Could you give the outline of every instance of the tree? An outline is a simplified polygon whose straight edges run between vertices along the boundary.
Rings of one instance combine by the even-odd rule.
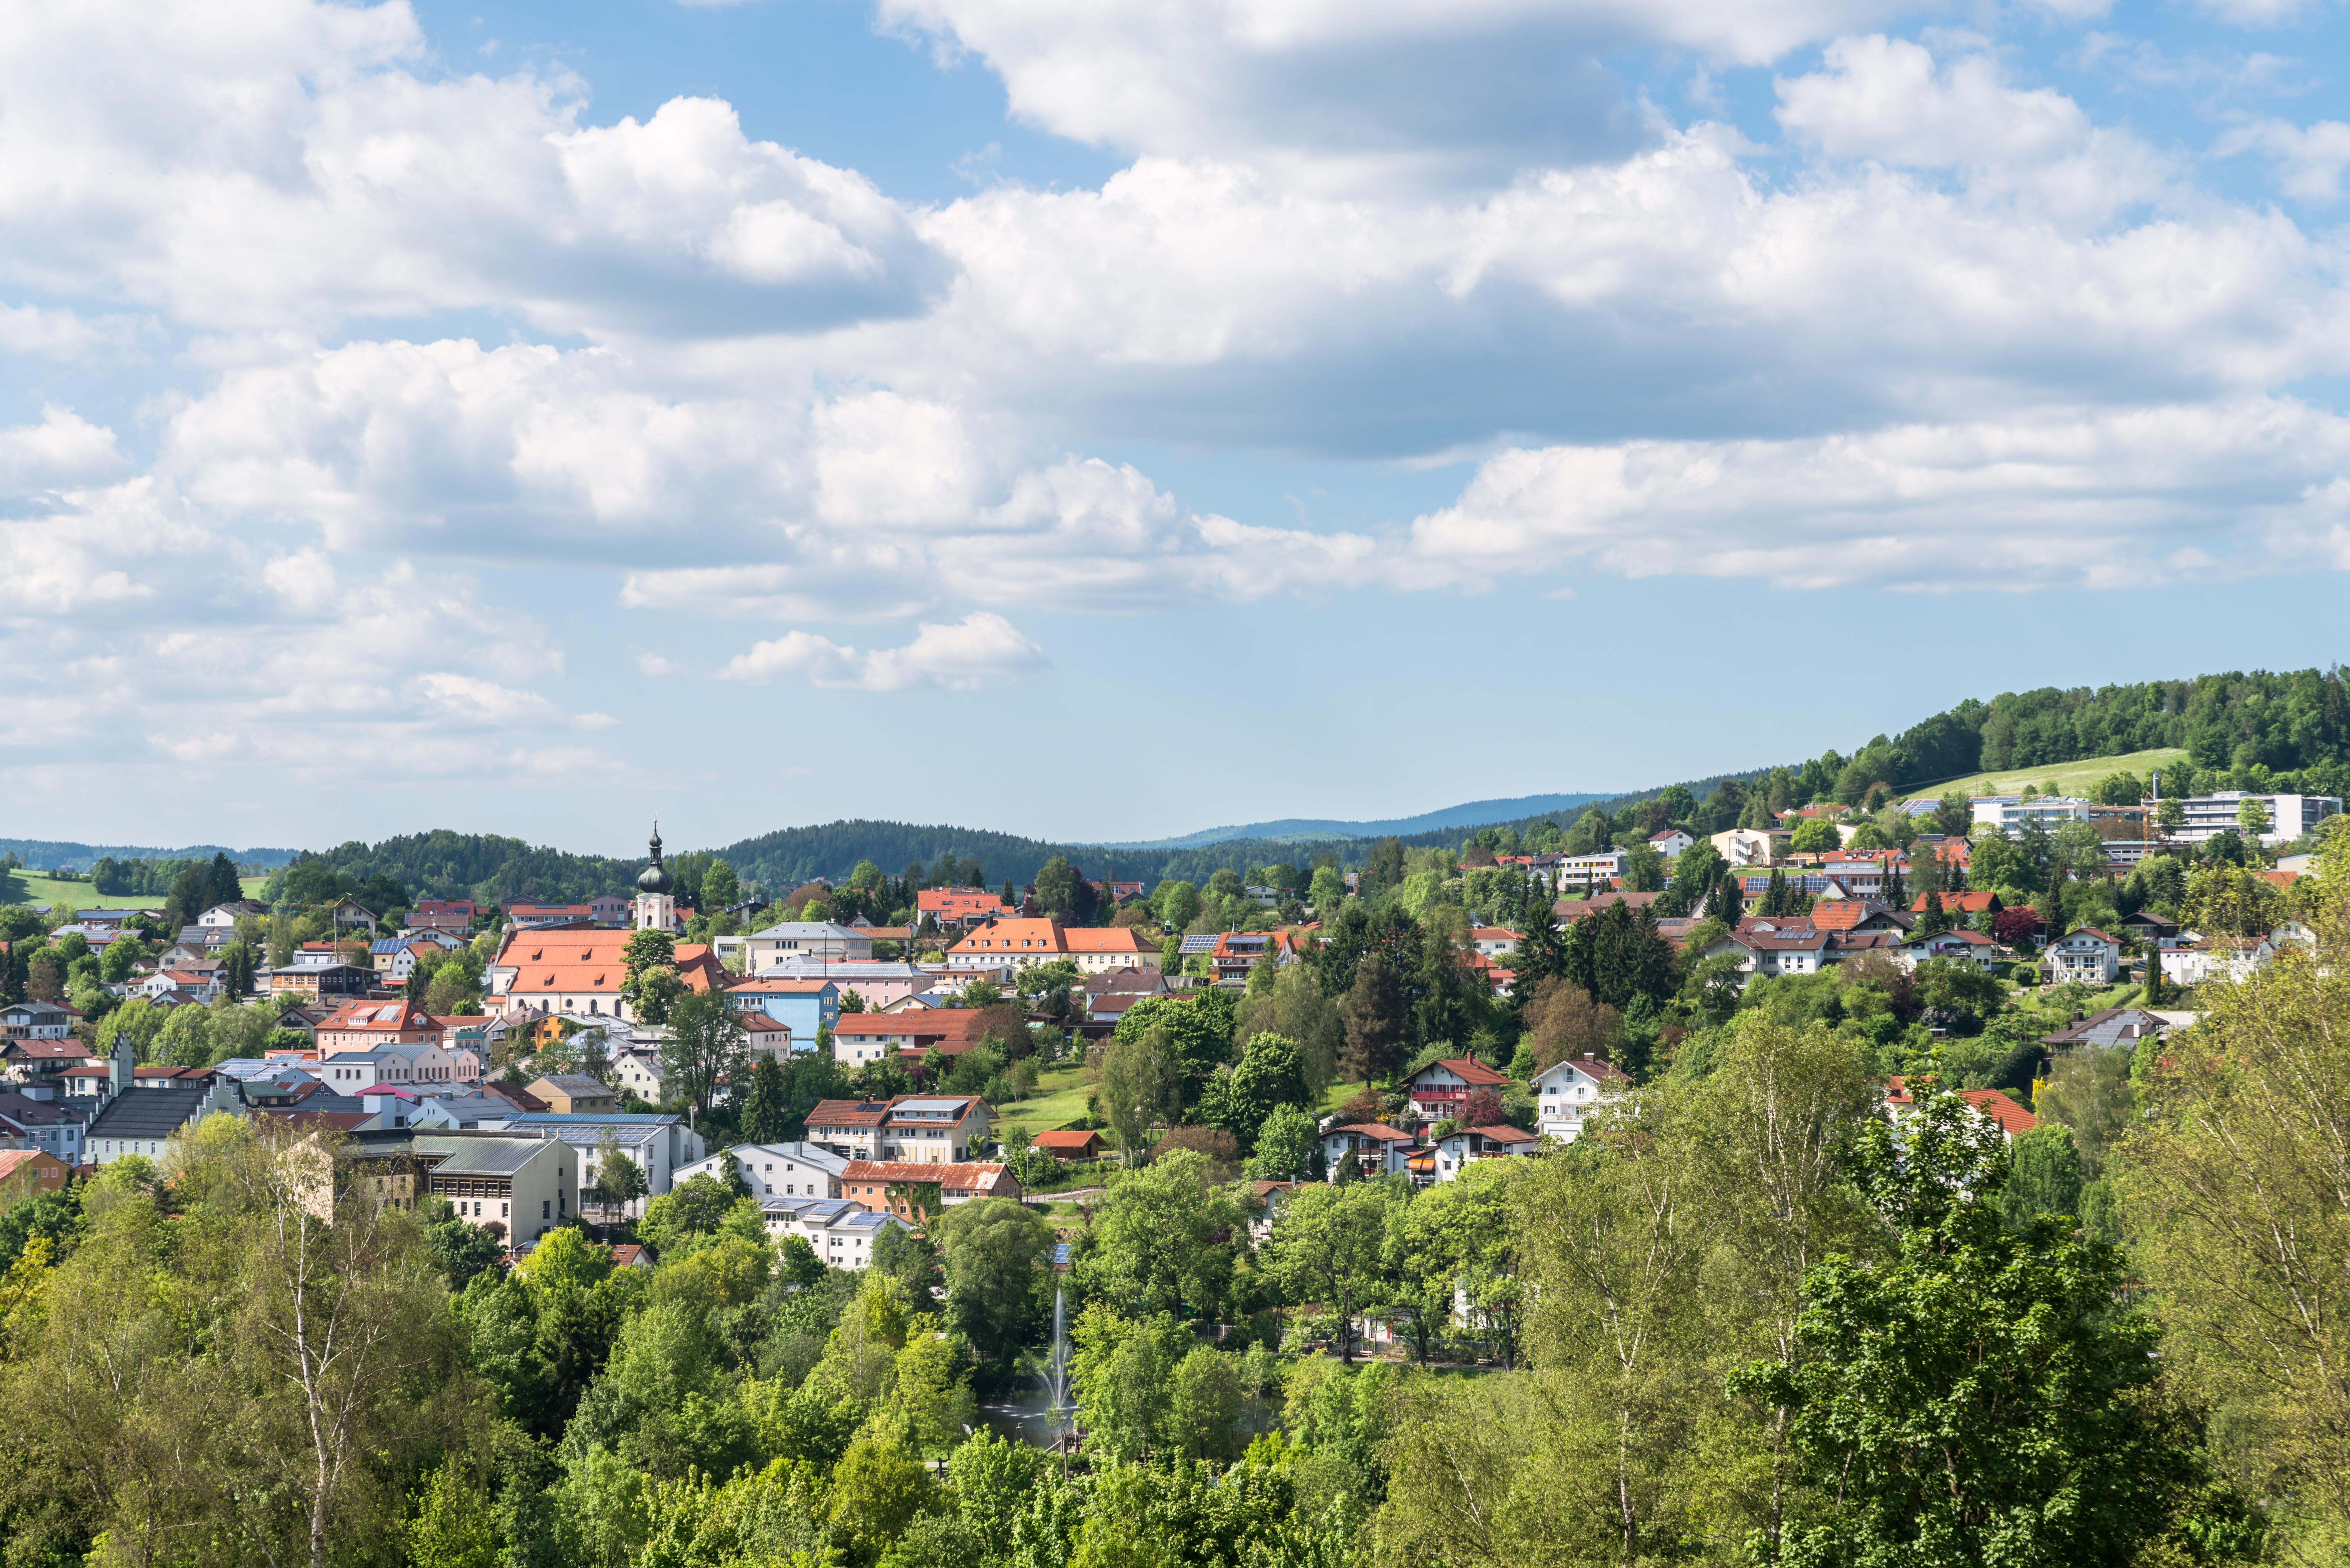
[[[1341,1058],[1341,1070],[1347,1079],[1365,1082],[1389,1077],[1402,1064],[1407,1016],[1399,980],[1385,959],[1376,951],[1364,957],[1342,1010],[1347,1040]]]
[[[1258,1127],[1254,1152],[1246,1163],[1249,1175],[1256,1179],[1300,1179],[1307,1176],[1320,1144],[1317,1120],[1307,1109],[1295,1106],[1276,1106]]]
[[[2186,815],[2184,800],[2174,796],[2168,796],[2158,802],[2156,810],[2156,822],[2165,836],[2174,836],[2185,826]]]
[[[2010,1151],[2010,1172],[2001,1194],[2002,1209],[2012,1227],[2022,1231],[2042,1216],[2070,1218],[2079,1216],[2084,1178],[2082,1164],[2070,1129],[2059,1124],[2043,1123],[2019,1137]]]
[[[1066,856],[1055,855],[1037,872],[1035,886],[1036,898],[1046,913],[1057,919],[1071,919],[1079,913],[1081,878]]]
[[[740,1117],[740,1126],[744,1142],[765,1145],[785,1141],[792,1119],[787,1101],[787,1091],[782,1065],[774,1054],[761,1052],[753,1064]]]
[[[2205,934],[2246,938],[2267,934],[2284,918],[2285,901],[2282,892],[2257,871],[2237,867],[2218,866],[2196,869],[2188,876],[2183,919],[2188,926]]]
[[[1175,1116],[1180,1109],[1182,1071],[1167,1028],[1162,1023],[1144,1031],[1137,1037],[1114,1037],[1102,1047],[1096,1071],[1098,1102],[1130,1166],[1146,1147],[1149,1131],[1159,1120]]]
[[[1619,1052],[1624,1037],[1624,1019],[1618,1010],[1596,1002],[1585,989],[1567,980],[1555,978],[1540,982],[1520,1012],[1534,1069],[1537,1073],[1570,1057],[1590,1054],[1612,1063]]]
[[[592,1189],[606,1210],[622,1209],[648,1192],[648,1181],[643,1168],[619,1145],[616,1128],[607,1127],[598,1142]]]
[[[252,949],[242,940],[227,944],[222,950],[222,987],[230,998],[241,999],[252,994],[255,966]]]
[[[646,928],[634,933],[624,949],[624,978],[619,995],[629,1006],[634,1021],[658,1027],[669,1022],[671,1011],[685,990],[675,968],[675,937],[669,932]]]
[[[1932,815],[1934,828],[1937,833],[1948,838],[1962,838],[1970,832],[1973,821],[1972,806],[1968,797],[1960,792],[1950,791],[1940,796]]]
[[[2241,801],[2237,814],[2237,825],[2241,835],[2248,843],[2258,843],[2269,832],[2271,825],[2269,804],[2265,798],[2248,794]]]
[[[2138,1069],[2144,1117],[2107,1159],[2137,1266],[2161,1304],[2166,1357],[2192,1397],[2232,1411],[2265,1483],[2340,1520],[2350,1517],[2350,1274],[2340,1265],[2350,1251],[2350,1181],[2345,1181],[2344,1151],[2350,1144],[2350,1041],[2342,1029],[2350,997],[2350,863],[2332,846],[2318,863],[2314,955],[2292,950],[2235,984],[2208,987],[2202,1025],[2147,1053]]]
[[[1118,1173],[1111,1178],[1092,1225],[1093,1245],[1078,1261],[1082,1282],[1098,1298],[1132,1315],[1159,1312],[1209,1314],[1223,1303],[1230,1293],[1235,1233],[1243,1231],[1240,1211],[1230,1195],[1203,1182],[1206,1158],[1194,1150],[1180,1150],[1146,1168]]]
[[[1023,1348],[1034,1342],[1049,1316],[1050,1272],[1045,1268],[1055,1237],[1043,1215],[1013,1199],[988,1198],[949,1208],[931,1228],[939,1244],[947,1291],[949,1318],[983,1363],[1007,1372]]]
[[[740,1083],[746,1064],[747,1037],[740,1015],[723,992],[686,992],[668,1010],[669,1037],[661,1048],[660,1058],[671,1089],[698,1111],[705,1111],[720,1081]]]
[[[2002,1135],[1962,1099],[1929,1090],[1896,1139],[1881,1122],[1863,1127],[1855,1148],[1855,1174],[1895,1240],[1890,1257],[1865,1262],[1835,1255],[1811,1268],[1797,1335],[1809,1359],[1760,1363],[1732,1377],[1733,1392],[1792,1407],[1791,1439],[1822,1504],[1816,1521],[1790,1526],[1769,1556],[1783,1563],[1983,1562],[2126,1564],[2163,1523],[2162,1489],[2181,1469],[2138,1391],[2155,1377],[2152,1326],[2113,1309],[2126,1273],[2119,1252],[2044,1218],[2011,1231],[1995,1204],[2006,1170]]]
[[[1791,852],[1803,855],[1818,855],[1829,853],[1842,846],[1842,837],[1834,824],[1826,818],[1814,816],[1804,819],[1794,830],[1789,842]]]
[[[243,887],[234,864],[224,850],[216,852],[209,866],[206,891],[207,908],[236,902],[243,898]]]
[[[743,898],[738,875],[727,861],[714,858],[703,871],[700,894],[700,908],[704,914],[713,914],[728,909]]]
[[[1307,1106],[1312,1099],[1295,1042],[1277,1034],[1263,1032],[1252,1037],[1238,1065],[1211,1080],[1199,1107],[1201,1119],[1232,1133],[1243,1151],[1253,1147],[1260,1127],[1277,1106]]]
[[[1387,1206],[1395,1199],[1383,1183],[1301,1185],[1280,1207],[1268,1249],[1267,1272],[1290,1302],[1318,1306],[1329,1320],[1344,1363],[1352,1365],[1355,1317],[1384,1301],[1390,1286],[1387,1272]]]

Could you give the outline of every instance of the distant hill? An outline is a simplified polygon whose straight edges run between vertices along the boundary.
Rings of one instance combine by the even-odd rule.
[[[1243,839],[1284,844],[1369,838],[1464,826],[1471,827],[1578,808],[1607,797],[1594,794],[1564,794],[1471,802],[1407,817],[1362,821],[1295,818],[1214,828],[1180,836],[1145,841],[1115,841],[1105,847],[1122,850],[1183,849]]]
[[[168,860],[192,858],[209,858],[224,850],[236,863],[273,867],[289,863],[301,852],[291,848],[256,847],[240,849],[212,844],[169,847],[85,844],[80,842],[0,838],[0,856],[14,852],[27,867],[44,870],[62,867],[87,872],[99,858]]]
[[[853,820],[788,828],[671,859],[682,877],[696,878],[709,854],[723,856],[743,878],[780,891],[820,875],[842,879],[863,859],[896,877],[917,860],[928,869],[951,856],[958,877],[1024,884],[1055,855],[1066,855],[1093,877],[1203,882],[1218,868],[1314,864],[1326,852],[1346,865],[1362,865],[1374,840],[1393,835],[1408,847],[1459,846],[1474,828],[1511,826],[1522,836],[1546,818],[1564,827],[1595,806],[1610,814],[1677,787],[1691,796],[1690,825],[1711,832],[1759,807],[1827,796],[1856,802],[1880,784],[1900,793],[1939,793],[1948,783],[1978,777],[2081,780],[2110,765],[2163,762],[2165,794],[2222,786],[2241,770],[2266,769],[2270,788],[2332,795],[2350,794],[2350,701],[2334,670],[2209,674],[2188,680],[2003,693],[1987,702],[1970,698],[1895,735],[1875,735],[1848,757],[1831,750],[1813,758],[1729,772],[1605,798],[1569,794],[1471,802],[1412,817],[1377,821],[1285,819],[1213,829],[1172,839],[1102,844],[1061,843],[958,826]],[[576,901],[595,891],[626,889],[642,861],[575,855],[508,838],[441,831],[324,850],[317,858],[356,880],[395,876],[413,893]],[[33,867],[87,866],[105,853],[119,858],[211,856],[215,846],[165,849],[0,838]],[[282,848],[231,850],[237,861],[278,866],[296,857]]]

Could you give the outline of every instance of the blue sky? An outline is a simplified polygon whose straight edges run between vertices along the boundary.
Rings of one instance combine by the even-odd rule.
[[[1909,5],[1888,0],[764,0],[486,5],[28,0],[0,48],[0,622],[15,687],[0,727],[12,834],[86,839],[318,844],[446,825],[620,853],[657,812],[682,846],[849,815],[954,821],[1066,838],[1147,836],[1266,816],[1402,815],[1468,798],[1624,787],[1850,746],[1970,694],[2334,660],[2350,534],[2344,9],[2306,0]]]

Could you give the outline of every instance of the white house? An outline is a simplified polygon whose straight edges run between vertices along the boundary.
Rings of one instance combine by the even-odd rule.
[[[614,1085],[642,1100],[658,1104],[664,1096],[667,1075],[655,1053],[629,1051],[616,1054],[611,1061],[611,1076]]]
[[[1510,1085],[1508,1076],[1468,1057],[1440,1060],[1424,1066],[1407,1079],[1402,1089],[1414,1113],[1425,1120],[1459,1119],[1471,1096],[1480,1089],[1490,1089],[1498,1094]]]
[[[1543,1137],[1562,1144],[1575,1141],[1588,1116],[1599,1106],[1617,1097],[1630,1085],[1627,1076],[1611,1064],[1588,1054],[1562,1060],[1535,1075],[1531,1084],[1536,1097],[1537,1132]]]
[[[1830,932],[1816,929],[1763,929],[1749,927],[1725,935],[1706,949],[1704,957],[1730,954],[1739,959],[1739,968],[1750,976],[1801,975],[1817,973],[1828,961]]]
[[[70,1035],[72,1023],[79,1015],[73,1010],[60,1003],[36,1000],[27,1000],[0,1007],[0,1027],[8,1040],[63,1040]]]
[[[1406,1170],[1415,1143],[1410,1136],[1382,1124],[1371,1123],[1334,1127],[1323,1135],[1324,1153],[1333,1180],[1342,1161],[1351,1153],[1357,1157],[1358,1168],[1365,1168],[1367,1175],[1383,1176]]]
[[[1596,886],[1603,886],[1624,874],[1626,864],[1626,851],[1608,850],[1588,855],[1562,857],[1559,865],[1558,886],[1565,889],[1572,889],[1578,884],[1588,882]]]
[[[783,922],[743,936],[717,938],[712,944],[723,961],[733,965],[739,954],[742,973],[763,975],[777,962],[796,958],[826,961],[869,961],[872,957],[872,939],[865,932],[833,922]]]
[[[1438,1141],[1435,1155],[1436,1180],[1454,1180],[1470,1160],[1481,1158],[1525,1156],[1534,1152],[1540,1146],[1540,1137],[1506,1125],[1459,1129]]]
[[[1948,959],[1970,963],[1984,974],[1992,971],[1997,945],[1991,937],[1980,932],[1956,929],[1940,932],[1913,936],[1902,944],[1901,953],[1912,969],[1918,961],[1929,958]]]
[[[1650,835],[1648,841],[1650,847],[1660,856],[1669,859],[1675,857],[1694,845],[1695,838],[1683,828],[1670,827]]]
[[[1710,836],[1709,841],[1721,855],[1727,865],[1733,868],[1771,866],[1773,858],[1773,836],[1767,830],[1734,828]]]
[[[2120,945],[2117,940],[2094,928],[2085,927],[2050,943],[2041,961],[2051,981],[2080,981],[2100,986],[2115,984],[2120,976]]]
[[[1471,929],[1471,938],[1475,951],[1485,958],[1500,958],[1512,952],[1521,940],[1521,933],[1503,928],[1476,927]]]
[[[771,1145],[740,1144],[679,1169],[674,1179],[681,1182],[706,1173],[724,1182],[731,1171],[742,1180],[751,1194],[764,1200],[771,1198],[829,1199],[840,1197],[840,1176],[848,1164],[847,1158],[815,1144],[803,1141]]]
[[[893,1214],[866,1210],[844,1199],[775,1198],[763,1202],[763,1215],[768,1233],[778,1240],[795,1233],[807,1241],[819,1260],[831,1267],[858,1271],[870,1264],[874,1241],[886,1229],[904,1223]]]

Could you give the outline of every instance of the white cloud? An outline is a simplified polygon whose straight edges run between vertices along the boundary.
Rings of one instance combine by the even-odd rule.
[[[555,715],[554,705],[537,693],[511,689],[457,672],[437,671],[421,674],[417,680],[425,701],[451,717],[465,722],[506,726],[520,722],[542,722]]]
[[[1890,0],[1683,0],[1672,5],[1616,0],[1242,0],[1174,6],[1145,0],[879,0],[886,22],[978,56],[1003,79],[1013,114],[1062,135],[1139,153],[1253,161],[1303,179],[1374,187],[1400,178],[1507,177],[1532,163],[1569,162],[1624,150],[1646,134],[1646,115],[1596,61],[1618,50],[1655,45],[1749,66],[1772,62],[1794,47],[1917,9]]]
[[[40,424],[0,429],[0,495],[14,495],[92,483],[118,472],[125,465],[112,431],[87,421],[70,409],[46,407]]]
[[[678,661],[656,653],[647,651],[637,654],[637,663],[640,672],[649,677],[658,678],[687,673],[688,667]]]
[[[2350,123],[2335,120],[2318,121],[2303,128],[2281,119],[2270,119],[2231,128],[2219,139],[2214,151],[2223,156],[2256,151],[2272,159],[2277,164],[2279,186],[2289,195],[2308,201],[2329,202],[2342,199],[2345,168],[2350,168]]]
[[[864,653],[801,629],[758,643],[715,673],[719,679],[761,682],[780,676],[798,676],[816,686],[885,691],[926,685],[964,691],[1043,665],[1044,652],[999,615],[977,611],[952,624],[922,624],[912,642],[901,648],[877,649]]]

